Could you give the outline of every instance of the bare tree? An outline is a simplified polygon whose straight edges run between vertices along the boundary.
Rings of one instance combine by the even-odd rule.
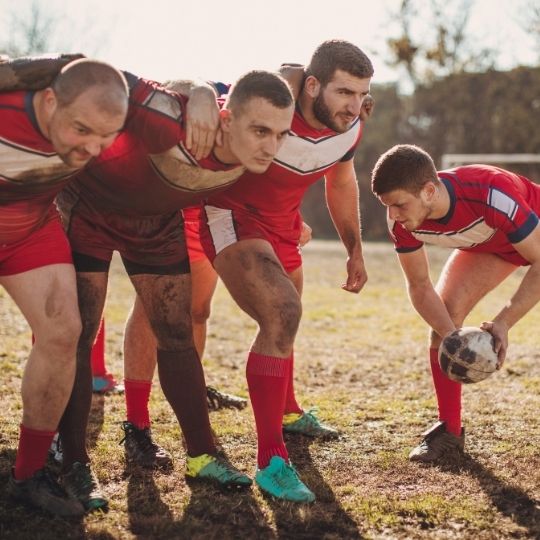
[[[51,38],[58,20],[57,15],[48,10],[47,14],[38,0],[33,0],[30,6],[29,13],[24,15],[16,12],[11,12],[11,34],[6,42],[1,44],[0,49],[5,53],[12,57],[49,52],[52,47]]]
[[[403,67],[414,87],[421,83],[431,82],[435,79],[469,70],[484,70],[493,66],[496,52],[486,48],[480,48],[468,38],[467,27],[473,0],[430,0],[429,2],[416,0],[402,0],[399,10],[393,17],[400,25],[400,35],[387,41],[390,52],[389,65],[396,67]],[[419,22],[423,22],[426,28],[418,30]]]
[[[540,2],[537,0],[529,0],[529,2],[525,5],[521,19],[521,25],[524,30],[529,33],[536,43],[536,48],[540,60]]]
[[[19,1],[18,8],[8,11],[7,15],[10,21],[9,30],[4,38],[0,33],[0,52],[13,57],[51,52],[79,52],[83,51],[88,55],[97,55],[98,51],[106,46],[109,37],[107,27],[101,24],[97,26],[95,20],[91,18],[68,18],[65,14],[50,8],[47,2],[40,0],[32,0],[25,2]],[[73,43],[78,42],[76,51],[72,51]]]

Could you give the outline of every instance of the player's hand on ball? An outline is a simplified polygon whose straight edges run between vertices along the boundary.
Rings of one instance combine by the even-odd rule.
[[[504,363],[508,346],[508,327],[504,323],[497,321],[486,321],[481,324],[480,328],[485,331],[489,332],[494,337],[494,350],[497,354],[498,358],[497,369],[500,369]]]

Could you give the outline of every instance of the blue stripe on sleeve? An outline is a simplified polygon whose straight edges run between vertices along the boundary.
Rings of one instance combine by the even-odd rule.
[[[520,228],[513,232],[507,235],[508,240],[512,243],[517,243],[526,238],[534,229],[537,225],[539,221],[538,216],[534,212],[530,212],[529,216],[525,222]]]

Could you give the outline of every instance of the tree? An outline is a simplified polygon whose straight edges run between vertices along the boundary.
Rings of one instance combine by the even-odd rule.
[[[530,0],[528,4],[525,7],[521,25],[525,31],[527,31],[536,42],[536,46],[539,58],[540,60],[540,3],[536,0]]]
[[[466,31],[473,0],[432,0],[428,2],[420,0],[402,0],[398,13],[393,17],[400,25],[400,35],[387,40],[390,53],[388,64],[394,67],[400,67],[404,69],[413,87],[432,82],[439,78],[466,71],[484,71],[494,66],[495,51],[485,48],[478,48],[468,37]]]
[[[11,25],[12,33],[6,43],[2,43],[0,50],[12,57],[50,52],[51,46],[51,40],[58,18],[54,13],[46,13],[37,0],[33,0],[31,4],[28,16],[15,12],[11,13]]]

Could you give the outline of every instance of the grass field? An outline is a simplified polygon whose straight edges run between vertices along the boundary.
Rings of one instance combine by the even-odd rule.
[[[489,539],[512,538],[540,538],[540,364],[539,341],[540,311],[538,307],[511,331],[511,345],[505,368],[490,380],[464,389],[464,421],[467,431],[466,455],[439,466],[421,466],[407,462],[407,453],[437,416],[426,356],[426,328],[408,303],[401,274],[390,244],[368,244],[365,248],[370,280],[359,297],[338,289],[344,278],[344,255],[338,243],[313,241],[305,251],[304,315],[296,346],[296,387],[303,406],[319,406],[320,416],[340,428],[344,435],[339,441],[323,443],[298,437],[288,439],[289,452],[304,481],[316,492],[317,502],[310,506],[297,506],[265,498],[257,488],[239,495],[224,494],[207,487],[187,485],[183,477],[184,459],[178,428],[155,380],[151,406],[155,438],[173,454],[176,466],[170,475],[125,469],[120,424],[124,417],[123,396],[94,397],[89,439],[95,470],[110,501],[110,513],[88,515],[81,523],[51,519],[16,506],[6,499],[4,489],[15,454],[21,410],[19,387],[24,362],[30,347],[30,335],[25,323],[4,291],[0,291],[0,403],[0,538],[62,539],[72,538],[287,539],[430,538]],[[244,370],[246,354],[256,326],[235,307],[221,286],[215,298],[205,364],[207,382],[224,390],[246,396]],[[256,443],[250,408],[243,411],[221,411],[210,414],[214,429],[232,461],[250,474],[254,470]],[[122,372],[121,340],[124,319],[131,301],[131,286],[115,260],[107,308],[107,351],[109,368],[119,377]],[[516,285],[519,274],[482,302],[467,322],[474,326],[494,315]],[[435,277],[447,252],[432,250],[430,254]]]

